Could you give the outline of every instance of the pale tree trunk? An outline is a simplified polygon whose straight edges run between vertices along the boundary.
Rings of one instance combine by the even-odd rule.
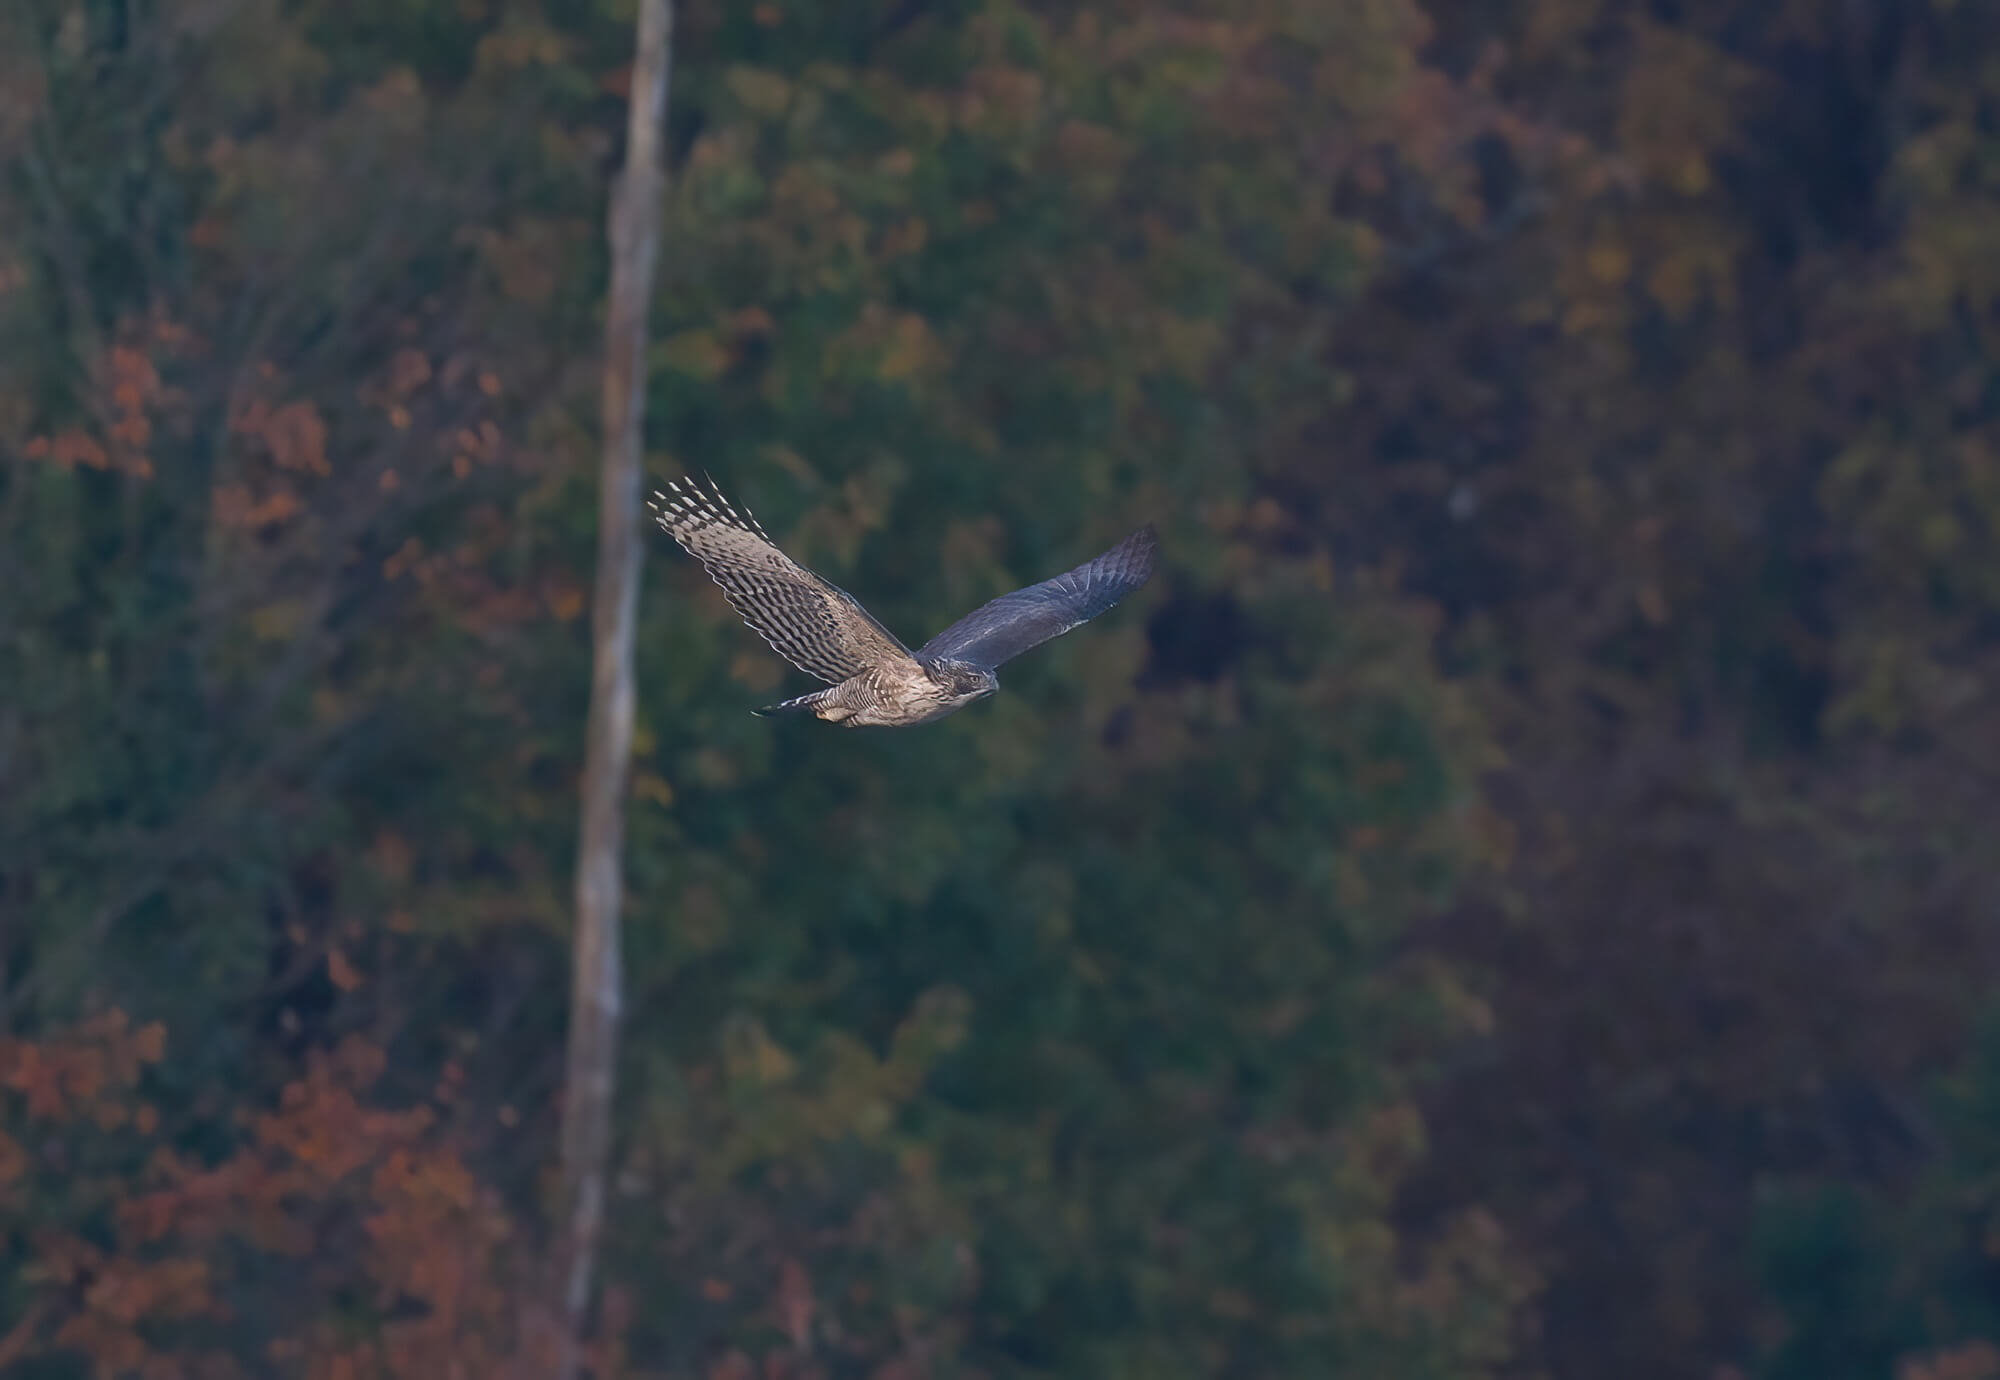
[[[579,1369],[605,1212],[621,986],[622,843],[634,709],[633,642],[642,539],[641,502],[648,311],[655,279],[664,195],[663,125],[671,56],[672,0],[640,0],[631,84],[626,165],[610,199],[608,232],[611,258],[602,396],[602,459],[598,565],[593,612],[593,678],[587,731],[576,891],[574,967],[562,1121],[563,1212],[555,1367],[557,1380],[573,1380]]]

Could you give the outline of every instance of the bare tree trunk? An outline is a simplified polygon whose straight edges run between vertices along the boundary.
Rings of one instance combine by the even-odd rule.
[[[570,1380],[578,1373],[605,1210],[621,989],[622,848],[634,701],[633,641],[641,551],[641,493],[648,315],[658,254],[664,192],[663,125],[671,57],[672,0],[639,0],[636,59],[632,68],[626,166],[611,196],[608,227],[611,261],[602,398],[602,462],[598,568],[593,614],[593,678],[587,733],[577,879],[573,985],[563,1107],[563,1227],[556,1376]]]

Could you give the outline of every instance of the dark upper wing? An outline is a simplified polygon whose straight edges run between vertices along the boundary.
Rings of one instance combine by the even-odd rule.
[[[680,545],[699,560],[746,623],[790,663],[825,681],[839,683],[873,666],[911,657],[909,651],[846,592],[788,558],[748,513],[740,513],[711,485],[710,491],[669,480],[667,492],[655,494],[649,502],[657,521]]]
[[[994,599],[933,637],[917,654],[924,660],[949,658],[992,669],[1106,611],[1144,584],[1152,573],[1159,539],[1149,523],[1116,547],[1062,575]]]

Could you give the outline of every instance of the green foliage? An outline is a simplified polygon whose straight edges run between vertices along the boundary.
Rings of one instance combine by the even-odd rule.
[[[603,1376],[1803,1375],[2000,1376],[1991,1263],[1997,1063],[1972,1032],[1993,991],[1995,663],[1994,19],[1986,7],[1554,3],[700,4],[679,7],[668,225],[648,385],[654,472],[707,472],[908,640],[1156,520],[1168,559],[1127,608],[1008,667],[1002,696],[918,732],[847,734],[747,715],[796,681],[665,542],[644,599],[630,860],[628,1055],[597,1372]],[[512,1354],[546,1209],[587,648],[605,196],[623,135],[628,5],[26,0],[0,12],[0,1206],[0,1372],[433,1376]]]
[[[816,1356],[839,1374],[1485,1373],[1507,1354],[1525,1283],[1492,1219],[1469,1213],[1430,1243],[1399,1243],[1387,1217],[1424,1145],[1413,1080],[1479,1006],[1434,965],[1398,960],[1394,946],[1465,866],[1484,731],[1431,665],[1423,610],[1270,537],[1236,452],[1322,382],[1295,362],[1309,334],[1290,280],[1338,300],[1365,281],[1364,231],[1300,192],[1308,143],[1255,112],[1293,99],[1331,134],[1397,99],[1393,79],[1357,103],[1333,65],[1302,80],[1263,69],[1269,42],[1409,73],[1408,32],[1369,16],[1315,29],[1289,16],[1075,14],[992,3],[887,26],[858,9],[683,14],[676,174],[651,386],[659,464],[715,471],[799,552],[916,639],[984,597],[1073,563],[1147,517],[1166,529],[1173,570],[1128,611],[1009,670],[1009,695],[920,735],[799,733],[742,712],[786,676],[686,564],[665,563],[646,608],[632,862],[630,1071],[601,1366],[693,1371]],[[63,345],[4,395],[6,758],[0,835],[12,1028],[52,1041],[76,1014],[116,1004],[166,1022],[175,1052],[148,1074],[165,1159],[132,1164],[158,1211],[58,1261],[27,1235],[7,1242],[18,1355],[197,1358],[165,1315],[110,1324],[63,1292],[122,1252],[201,1271],[199,1365],[424,1375],[455,1316],[483,1340],[505,1272],[480,1253],[496,1204],[458,1185],[469,1155],[532,1238],[558,1003],[587,577],[599,223],[627,41],[617,13],[473,5],[160,7],[118,21],[48,0],[12,59],[43,84],[17,138],[27,195],[0,240],[2,330]],[[387,1243],[445,1231],[440,1255],[332,1252],[304,1269],[286,1215],[305,1206]],[[1241,646],[1162,655],[1147,628],[1181,605],[1221,611]],[[116,1188],[43,1204],[79,1240],[116,1204]],[[287,1351],[213,1302],[235,1292],[300,1337]],[[360,1029],[394,1054],[358,1073],[324,1061]]]

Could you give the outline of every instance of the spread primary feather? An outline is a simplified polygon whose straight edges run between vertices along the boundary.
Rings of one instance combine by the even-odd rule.
[[[654,494],[650,505],[661,526],[702,564],[746,623],[791,664],[831,684],[830,688],[770,707],[774,710],[802,710],[844,725],[908,725],[930,721],[994,692],[1000,664],[1105,612],[1150,579],[1157,552],[1157,536],[1150,524],[1105,553],[1059,576],[996,598],[954,623],[913,653],[845,591],[786,556],[748,511],[740,511],[716,488],[669,480],[667,491]]]

